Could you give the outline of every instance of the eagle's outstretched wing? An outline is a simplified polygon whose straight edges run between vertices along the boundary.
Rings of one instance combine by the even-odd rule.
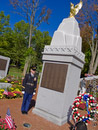
[[[70,13],[70,17],[74,17],[79,11],[82,7],[83,3],[82,0],[80,0],[80,1],[77,5],[73,6],[75,5],[72,3],[71,4]]]
[[[76,6],[75,4],[75,8],[81,9],[83,4],[84,3],[80,0],[80,1]]]

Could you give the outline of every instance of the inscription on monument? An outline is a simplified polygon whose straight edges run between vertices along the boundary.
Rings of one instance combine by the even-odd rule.
[[[68,65],[64,64],[49,63],[45,63],[45,64],[42,77],[41,83],[41,87],[42,87],[53,90],[60,92],[64,93],[62,92],[64,92],[64,88],[66,80],[67,71],[68,69]]]
[[[0,70],[5,70],[6,69],[7,61],[8,60],[0,59]]]

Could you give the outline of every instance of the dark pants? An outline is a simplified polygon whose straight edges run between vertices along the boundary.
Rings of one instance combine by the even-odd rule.
[[[29,107],[33,94],[31,94],[25,93],[23,97],[23,100],[21,110],[22,111],[28,112]]]

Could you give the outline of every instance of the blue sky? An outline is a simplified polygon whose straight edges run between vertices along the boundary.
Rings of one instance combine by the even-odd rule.
[[[48,31],[50,36],[53,36],[54,31],[56,31],[59,25],[62,21],[63,19],[68,17],[70,12],[70,2],[74,3],[75,4],[79,3],[80,0],[44,0],[43,5],[43,6],[46,5],[46,7],[51,9],[52,11],[51,17],[50,17],[49,21],[49,25],[45,24],[47,23],[42,23],[42,24],[38,29],[43,32],[44,31]],[[4,11],[4,14],[7,15],[9,14],[10,16],[10,22],[11,28],[13,28],[15,23],[20,21],[24,18],[18,15],[13,13],[13,7],[10,5],[9,0],[0,0],[0,11]]]

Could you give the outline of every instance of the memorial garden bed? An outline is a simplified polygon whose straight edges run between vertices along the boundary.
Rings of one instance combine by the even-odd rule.
[[[0,90],[0,99],[6,98],[10,99],[14,98],[18,98],[22,97],[22,83],[21,85],[22,79],[20,79],[16,80],[11,77],[7,77],[5,78],[0,80],[1,83],[3,83],[3,88],[1,85]],[[4,83],[6,86],[6,83],[10,83],[11,85],[11,87],[4,87]]]

